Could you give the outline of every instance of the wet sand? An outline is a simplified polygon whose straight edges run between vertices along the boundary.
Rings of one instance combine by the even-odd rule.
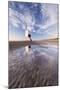
[[[41,40],[35,41],[37,40],[33,41],[10,41],[9,44],[9,48],[10,50],[13,49],[21,47],[24,47],[28,45],[38,45],[36,44],[42,45],[46,45],[51,44],[49,45],[54,45],[58,46],[59,42],[58,44],[58,38],[55,38],[51,39]]]
[[[8,65],[9,69],[9,88],[20,88],[33,87],[48,86],[54,86],[58,85],[58,47],[55,47],[51,45],[39,45],[41,44],[37,45],[32,44],[30,48],[29,45],[30,44],[25,43],[28,45],[26,49],[26,45],[21,46],[23,45],[21,43],[20,45],[16,43],[13,45],[10,44],[12,43],[8,44],[11,45],[9,51],[9,62],[8,60],[9,67]],[[14,46],[15,45],[17,46]]]

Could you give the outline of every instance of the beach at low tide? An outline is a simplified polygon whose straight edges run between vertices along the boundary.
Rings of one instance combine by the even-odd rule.
[[[12,45],[9,50],[9,59],[8,63],[9,71],[8,69],[9,75],[9,88],[19,88],[34,87],[49,86],[54,86],[58,85],[58,47],[57,45],[45,44],[46,45],[42,44],[38,44],[34,45],[36,44],[25,43],[25,44],[26,45],[22,44],[21,45],[16,43],[16,44]],[[17,44],[18,46],[13,46]]]

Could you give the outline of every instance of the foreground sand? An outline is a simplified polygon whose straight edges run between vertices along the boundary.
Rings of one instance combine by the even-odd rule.
[[[48,86],[53,86],[58,85],[58,47],[56,43],[55,45],[57,46],[56,48],[54,47],[46,46],[48,47],[42,46],[43,42],[39,42],[33,41],[35,42],[10,42],[9,45],[10,46],[9,49],[10,47],[9,52],[9,88],[18,88],[33,87]],[[26,48],[25,47],[27,45],[29,46],[30,45],[33,47],[30,47],[28,52],[26,52]],[[46,41],[45,43],[44,41],[44,45],[47,45]],[[35,44],[36,46],[36,47],[34,46]],[[40,44],[37,44],[38,43]]]

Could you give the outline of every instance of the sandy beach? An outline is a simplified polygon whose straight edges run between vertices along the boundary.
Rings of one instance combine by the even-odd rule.
[[[49,45],[47,44],[58,46],[59,45],[58,40],[58,38],[55,38],[51,39],[40,40],[36,41],[38,40],[32,41],[9,41],[9,49],[12,49],[22,47],[29,45],[38,45],[36,44],[43,45]]]
[[[9,88],[18,88],[33,87],[48,86],[54,86],[58,85],[58,48],[56,39],[53,43],[53,39],[52,41],[50,40],[47,42],[49,43],[48,45],[46,40],[45,42],[42,41],[38,42],[40,41],[35,42],[37,41],[29,42],[30,41],[23,42],[25,41],[17,42],[9,42],[9,62],[8,60],[9,68]],[[54,43],[55,45],[57,47],[54,47]],[[28,50],[26,49],[28,48]],[[27,45],[27,48],[26,47]]]

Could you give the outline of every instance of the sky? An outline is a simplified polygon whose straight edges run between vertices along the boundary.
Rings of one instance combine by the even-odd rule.
[[[31,34],[32,40],[38,40],[50,38],[56,37],[58,34],[58,4],[54,4],[42,3],[34,3],[30,2],[32,3],[24,2],[19,2],[13,1],[9,1],[8,4],[8,9],[9,13],[8,17],[9,23],[8,21],[9,29],[9,41],[19,41],[24,40],[26,30],[27,32],[27,29],[30,34]]]

